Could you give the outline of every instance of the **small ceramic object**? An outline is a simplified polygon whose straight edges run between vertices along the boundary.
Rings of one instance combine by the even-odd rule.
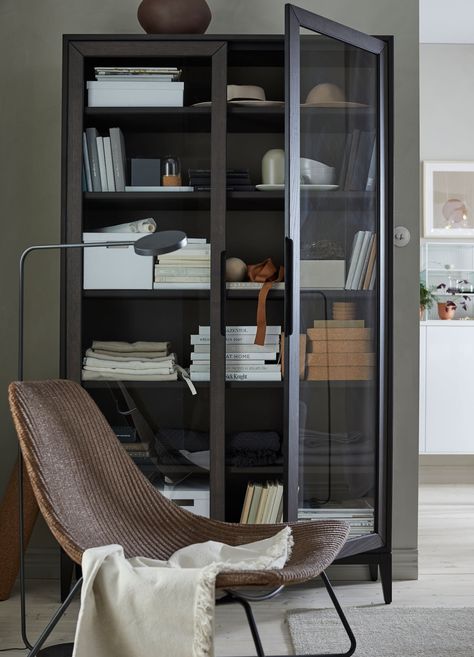
[[[330,185],[334,183],[335,175],[335,168],[329,166],[321,162],[307,158],[300,158],[300,175],[301,183],[308,184]]]
[[[442,302],[438,302],[438,315],[441,320],[451,320],[454,318],[456,310],[456,305],[448,305],[448,303]]]
[[[266,185],[275,185],[284,184],[285,157],[283,149],[271,149],[265,153],[262,159],[262,183]]]
[[[245,280],[247,276],[247,267],[246,263],[239,258],[235,257],[231,257],[226,260],[226,281],[231,282],[240,282]]]
[[[305,106],[316,107],[325,107],[329,108],[338,107],[366,107],[366,105],[361,103],[346,101],[343,90],[338,85],[331,83],[320,83],[311,89],[306,97]]]
[[[206,0],[143,0],[138,8],[137,15],[139,23],[148,34],[203,34],[209,26],[212,15]]]
[[[446,221],[446,225],[450,227],[457,228],[462,227],[467,225],[467,220],[469,211],[465,202],[458,198],[454,199],[450,199],[443,204],[442,213]]]

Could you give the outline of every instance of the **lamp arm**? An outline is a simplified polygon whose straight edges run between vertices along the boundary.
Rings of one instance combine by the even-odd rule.
[[[84,250],[90,248],[122,246],[133,246],[135,241],[109,241],[107,242],[73,243],[38,245],[30,246],[22,252],[19,262],[19,282],[18,349],[18,380],[23,382],[24,370],[24,283],[25,263],[31,253],[38,251],[62,250],[79,249]],[[23,459],[20,445],[18,445],[18,462],[19,466],[18,483],[19,517],[20,583],[21,634],[25,646],[31,650],[32,646],[28,639],[26,624],[26,600],[24,551],[25,547],[24,528],[24,515],[23,511],[24,501],[24,474]]]

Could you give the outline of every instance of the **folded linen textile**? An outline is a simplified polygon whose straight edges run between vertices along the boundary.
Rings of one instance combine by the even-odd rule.
[[[175,365],[173,362],[163,363],[145,367],[140,365],[132,367],[122,366],[117,363],[115,367],[111,362],[108,362],[106,366],[94,363],[90,364],[86,361],[84,364],[84,369],[95,371],[104,372],[113,371],[113,372],[126,374],[127,372],[139,374],[141,372],[148,374],[168,374],[175,371]]]
[[[83,368],[81,376],[83,381],[104,380],[133,381],[176,381],[178,378],[178,373],[176,372],[169,374],[148,374],[141,372],[137,374],[133,373],[119,374],[112,371],[107,373],[87,370]]]
[[[230,434],[228,444],[231,452],[244,451],[251,451],[270,450],[276,452],[280,451],[281,440],[279,434],[273,431],[242,431]]]
[[[107,341],[93,340],[92,347],[94,351],[101,349],[111,352],[127,353],[142,352],[160,352],[165,350],[169,350],[171,343],[168,341],[153,342],[155,341],[137,341],[132,343],[121,341]]]
[[[91,348],[92,353],[102,356],[109,356],[116,359],[120,357],[123,358],[139,359],[143,360],[144,359],[165,358],[169,356],[169,350],[165,349],[161,351],[141,351],[119,352],[104,350],[100,349],[92,350]]]
[[[106,227],[101,228],[96,232],[107,233],[148,233],[155,232],[157,227],[156,221],[152,218],[143,218],[145,219],[136,220]]]
[[[139,356],[140,352],[134,352],[129,355],[122,352],[121,353],[113,352],[105,352],[101,350],[94,351],[94,350],[90,348],[85,351],[85,358],[96,358],[104,361],[125,362],[136,361],[134,362],[146,363],[150,362],[154,363],[158,363],[172,360],[176,363],[176,354],[172,353],[160,355],[143,357]],[[145,352],[151,354],[159,354],[162,352]]]
[[[218,573],[223,571],[272,569],[282,568],[290,557],[293,543],[290,527],[285,527],[273,537],[241,546],[230,546],[212,541],[188,546],[174,553],[167,562],[141,557],[126,559],[121,546],[113,545],[87,549],[82,558],[83,580],[81,602],[72,657],[142,657],[147,654],[160,654],[172,657],[210,657],[213,653],[213,642],[215,595],[215,580]]]

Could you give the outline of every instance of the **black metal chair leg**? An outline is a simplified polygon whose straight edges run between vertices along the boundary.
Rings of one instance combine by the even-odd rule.
[[[344,653],[328,655],[324,655],[312,656],[315,657],[349,657],[356,651],[356,639],[348,622],[325,572],[322,572],[320,575],[333,604],[343,625],[351,644],[349,650]]]
[[[255,646],[258,657],[265,657],[265,655],[261,641],[251,607],[247,600],[240,597],[235,597],[235,601],[237,602],[244,608],[249,626]]]
[[[41,648],[71,603],[77,591],[82,586],[82,577],[75,584],[65,600],[55,613],[28,654],[28,657],[35,657],[38,655],[44,655],[44,657],[48,655],[60,655],[65,649],[67,654],[69,654],[70,647],[73,644],[64,644],[61,646],[51,646],[42,651]]]

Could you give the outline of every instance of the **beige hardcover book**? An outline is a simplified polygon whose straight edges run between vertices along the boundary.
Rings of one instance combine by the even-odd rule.
[[[259,505],[260,499],[263,489],[263,484],[254,484],[254,490],[252,498],[249,512],[247,522],[249,524],[254,524]]]
[[[308,341],[307,348],[308,353],[370,353],[372,350],[372,345],[370,341],[364,340],[340,341],[342,340],[320,340],[318,341]]]
[[[313,341],[318,340],[333,340],[331,341],[342,340],[346,341],[353,340],[371,340],[371,328],[314,328],[312,329],[307,329],[308,339]]]
[[[307,380],[313,381],[324,380],[371,380],[374,376],[374,368],[365,366],[332,366],[328,367],[321,366],[317,367],[307,367]]]
[[[266,504],[263,515],[262,522],[263,524],[267,524],[271,522],[271,514],[274,502],[276,491],[276,485],[272,482],[268,484],[268,494]]]
[[[300,334],[299,353],[299,372],[300,380],[305,380],[305,368],[306,366],[305,359],[307,347],[307,338],[306,334]],[[280,347],[281,359],[281,365],[282,379],[284,375],[284,346],[285,340],[283,332],[281,335],[281,343]]]
[[[242,510],[241,518],[240,519],[240,523],[247,523],[250,508],[254,490],[254,484],[250,482],[248,484]]]
[[[332,320],[314,320],[313,325],[314,328],[364,328],[366,322],[362,319]]]
[[[315,353],[307,354],[306,359],[306,363],[308,367],[321,366],[365,366],[375,366],[375,354],[373,353],[341,352],[343,353]]]
[[[269,489],[267,484],[265,484],[262,489],[255,520],[255,524],[261,524],[263,519],[267,501]]]

